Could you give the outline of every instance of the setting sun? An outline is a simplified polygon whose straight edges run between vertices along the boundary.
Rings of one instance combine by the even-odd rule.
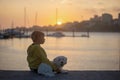
[[[60,21],[58,21],[57,24],[60,25],[63,23]]]

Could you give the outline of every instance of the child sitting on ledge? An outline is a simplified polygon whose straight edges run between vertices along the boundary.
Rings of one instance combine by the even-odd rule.
[[[27,59],[30,70],[34,72],[38,73],[38,68],[41,63],[44,63],[50,66],[53,71],[58,72],[59,72],[59,69],[50,61],[49,60],[47,57],[47,55],[45,51],[45,50],[39,45],[44,44],[45,40],[44,35],[45,34],[39,31],[35,31],[31,34],[31,38],[33,42],[28,48],[27,51]]]

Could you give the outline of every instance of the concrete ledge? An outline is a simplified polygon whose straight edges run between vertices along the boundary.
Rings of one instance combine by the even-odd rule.
[[[6,70],[0,70],[0,80],[120,80],[120,71],[69,71],[68,74],[58,74],[54,77],[45,77],[29,71],[20,71]]]

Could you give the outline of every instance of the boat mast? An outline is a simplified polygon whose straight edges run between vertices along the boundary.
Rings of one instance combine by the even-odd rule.
[[[1,23],[0,25],[0,31],[1,29]]]
[[[13,30],[14,26],[14,21],[12,21],[11,23],[11,27]]]
[[[35,18],[35,25],[37,25],[37,19],[38,15],[36,11]]]
[[[56,25],[57,27],[58,15],[58,8],[56,8]]]
[[[89,27],[87,31],[87,35],[89,38]]]
[[[26,27],[26,6],[24,9],[24,27]]]

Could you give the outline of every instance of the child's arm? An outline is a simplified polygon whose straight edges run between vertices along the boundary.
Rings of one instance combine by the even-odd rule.
[[[40,58],[42,63],[45,63],[51,66],[54,71],[58,71],[57,67],[50,61],[49,60],[46,55],[45,51],[41,48],[37,48],[36,53],[39,58]]]

